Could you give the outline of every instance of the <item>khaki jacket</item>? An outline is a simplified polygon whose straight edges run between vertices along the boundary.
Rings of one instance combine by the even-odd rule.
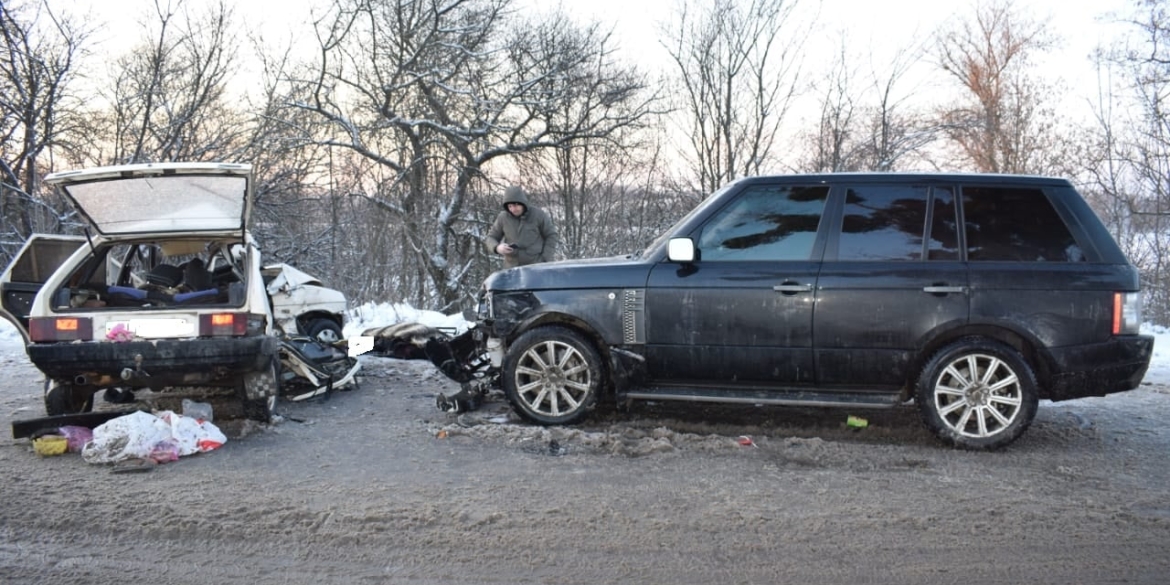
[[[489,254],[496,254],[496,247],[502,242],[512,244],[516,250],[514,254],[502,255],[505,269],[540,262],[554,261],[559,239],[554,223],[544,210],[530,204],[524,191],[518,187],[509,187],[505,192],[503,203],[504,209],[496,217],[484,240],[484,246]],[[525,206],[525,212],[518,218],[507,211],[507,203],[519,203]]]

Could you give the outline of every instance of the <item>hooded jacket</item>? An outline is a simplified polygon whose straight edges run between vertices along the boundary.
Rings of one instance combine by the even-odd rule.
[[[497,216],[483,241],[488,254],[496,254],[496,248],[502,242],[512,244],[516,250],[514,254],[502,255],[505,269],[540,262],[548,262],[554,259],[559,240],[556,229],[549,215],[543,210],[529,203],[527,195],[520,187],[512,186],[505,190],[502,205],[504,209]],[[507,209],[507,203],[521,203],[525,208],[524,213],[518,217],[512,215]]]

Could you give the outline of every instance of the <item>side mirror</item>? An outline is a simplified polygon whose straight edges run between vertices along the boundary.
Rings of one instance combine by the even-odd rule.
[[[668,252],[667,257],[669,261],[680,263],[691,263],[695,261],[696,251],[692,238],[679,237],[670,239],[668,243]]]

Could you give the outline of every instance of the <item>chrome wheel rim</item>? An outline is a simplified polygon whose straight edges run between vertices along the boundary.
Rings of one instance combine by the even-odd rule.
[[[958,435],[975,438],[988,438],[1003,432],[1019,417],[1023,403],[1023,391],[1017,374],[1006,362],[992,355],[984,354],[971,354],[959,358],[949,363],[934,385],[933,394],[936,411],[945,426]]]
[[[580,408],[591,390],[592,382],[589,365],[583,354],[571,345],[563,342],[550,340],[536,344],[526,350],[519,359],[514,376],[518,398],[529,411],[542,416],[557,417],[568,415]]]
[[[327,344],[332,344],[340,340],[340,337],[334,329],[327,328],[320,331],[317,335],[317,340],[322,343]]]

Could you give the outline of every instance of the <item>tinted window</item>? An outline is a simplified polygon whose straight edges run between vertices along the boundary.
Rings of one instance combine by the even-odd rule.
[[[922,258],[928,191],[927,187],[897,186],[854,186],[847,190],[845,206],[837,256],[839,260],[918,260]]]
[[[1084,254],[1048,199],[1038,188],[964,187],[962,193],[968,252],[968,259],[972,261],[1036,261],[1077,262],[1086,260]]]
[[[954,194],[950,187],[933,189],[931,224],[928,239],[928,258],[932,260],[960,260],[959,252],[956,208]]]
[[[81,246],[83,242],[69,241],[41,240],[33,244],[33,248],[20,257],[11,269],[11,280],[15,282],[36,283],[43,283]]]
[[[808,260],[811,254],[818,226],[829,190],[827,186],[803,187],[761,185],[748,187],[714,217],[702,228],[698,240],[702,260]]]

